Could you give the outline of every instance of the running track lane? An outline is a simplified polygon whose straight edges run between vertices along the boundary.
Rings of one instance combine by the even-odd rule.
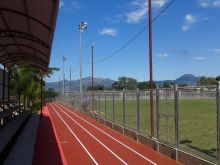
[[[75,141],[77,136],[80,140],[80,141],[83,146],[78,144],[81,150],[75,149],[77,147],[71,147],[69,144],[69,152],[65,151],[63,144],[61,144],[63,149],[64,154],[69,165],[70,164],[86,164],[78,160],[74,161],[67,157],[75,157],[76,152],[78,155],[84,154],[87,164],[152,164],[167,164],[171,165],[173,164],[177,164],[176,161],[164,156],[157,152],[141,144],[136,143],[134,140],[130,139],[115,131],[103,125],[98,123],[94,120],[78,112],[73,111],[69,108],[57,103],[49,105],[50,112],[52,120],[56,119],[57,124],[60,125],[61,124],[67,131],[69,126],[69,130],[64,134],[69,134],[68,138],[68,142]],[[71,135],[71,131],[75,133],[76,137]],[[60,136],[56,127],[56,122],[55,124],[54,124],[57,131],[58,137]]]
[[[74,132],[75,136],[72,136],[72,139],[78,138],[84,151],[80,151],[88,154],[88,156],[86,157],[90,158],[90,161],[86,164],[105,164],[107,160],[108,162],[110,161],[114,164],[127,164],[121,162],[112,154],[99,143],[91,136],[86,132],[79,127],[78,125],[73,122],[54,105],[51,105],[52,109],[51,112],[56,114],[63,122],[63,124],[69,127],[69,131],[72,132],[70,131]],[[77,162],[71,162],[68,164],[74,164]],[[79,151],[75,151],[75,152],[79,152],[80,155],[80,153]],[[73,150],[75,149],[73,148],[72,148]],[[81,162],[78,163],[81,164]]]

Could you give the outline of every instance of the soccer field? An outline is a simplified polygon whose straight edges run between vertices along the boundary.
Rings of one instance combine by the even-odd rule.
[[[180,149],[187,152],[195,155],[210,161],[215,162],[216,158],[217,130],[216,99],[179,99],[179,137]],[[174,103],[173,99],[164,100],[166,99],[160,99],[160,111],[161,115],[160,120],[160,141],[171,145],[175,147],[175,132]],[[100,115],[107,120],[113,122],[113,117],[115,123],[122,125],[123,123],[123,100],[114,100],[114,118],[113,115],[113,100],[106,100],[106,115],[105,112],[105,101],[101,101],[96,103],[96,111],[100,111]],[[139,132],[146,136],[150,134],[150,119],[149,100],[140,100],[139,108],[140,107],[139,113],[140,119],[139,121],[140,127]],[[125,100],[125,127],[136,131],[137,125],[137,104],[136,100]],[[156,135],[156,119],[157,121],[156,112],[156,104],[154,101],[155,137]]]

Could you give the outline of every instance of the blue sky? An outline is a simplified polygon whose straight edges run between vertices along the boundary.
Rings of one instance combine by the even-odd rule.
[[[67,58],[65,65],[66,78],[69,79],[69,74],[70,66],[72,69],[72,79],[79,79],[79,33],[78,26],[81,21],[88,21],[88,29],[83,32],[83,77],[91,76],[91,65],[87,63],[91,62],[91,46],[94,41],[95,47],[94,61],[100,60],[113,53],[144,27],[147,25],[147,7],[148,5],[147,0],[108,0],[104,1],[98,0],[61,0],[51,56],[50,66],[62,68],[62,57],[64,54]],[[153,23],[153,74],[154,80],[175,79],[186,73],[190,73],[196,75],[215,76],[220,75],[220,16],[220,0],[176,0],[173,4],[158,20]],[[148,28],[140,36],[117,54],[111,58],[101,63],[95,63],[94,68],[95,77],[110,78],[116,81],[119,76],[126,76],[135,78],[140,81],[144,81],[149,80],[148,41]],[[158,15],[163,8],[171,1],[168,0],[153,0],[153,16]],[[57,81],[62,75],[62,70],[53,75],[48,81]]]

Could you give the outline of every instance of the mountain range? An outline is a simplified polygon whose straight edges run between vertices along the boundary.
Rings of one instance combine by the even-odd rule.
[[[99,86],[97,85],[104,86],[104,88],[110,88],[115,81],[108,78],[94,78],[94,86]],[[71,84],[71,89],[72,87],[71,91],[78,91],[79,89],[80,81],[78,80],[72,80],[71,82],[67,80],[65,80],[65,91],[70,91],[70,82]],[[63,88],[63,81],[58,81],[56,82],[46,82],[46,89],[51,88],[52,88],[56,91],[62,90]],[[83,89],[86,89],[91,86],[91,77],[87,77],[82,79],[83,85]]]
[[[178,84],[196,85],[200,78],[201,77],[197,77],[191,74],[185,74],[175,80],[169,80],[155,81],[155,83],[161,86],[165,81],[168,82],[172,82]],[[106,88],[110,88],[115,81],[108,78],[94,78],[94,86],[99,86],[97,85],[103,86]],[[63,81],[59,81],[55,82],[46,82],[46,89],[51,88],[52,88],[56,91],[58,91],[62,89],[63,87]],[[86,89],[91,86],[91,77],[87,77],[82,79],[83,83],[83,89]],[[79,86],[80,82],[79,80],[73,80],[72,79],[71,84],[72,91],[77,91],[79,90]],[[66,80],[65,81],[65,91],[70,91],[70,81]]]

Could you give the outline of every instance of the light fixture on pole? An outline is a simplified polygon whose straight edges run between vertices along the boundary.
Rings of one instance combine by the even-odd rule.
[[[64,64],[67,59],[66,56],[64,56],[62,57],[63,65],[63,95],[65,92],[65,77]]]
[[[82,35],[83,31],[87,29],[87,22],[81,22],[79,26],[80,34],[80,95],[82,99]]]

